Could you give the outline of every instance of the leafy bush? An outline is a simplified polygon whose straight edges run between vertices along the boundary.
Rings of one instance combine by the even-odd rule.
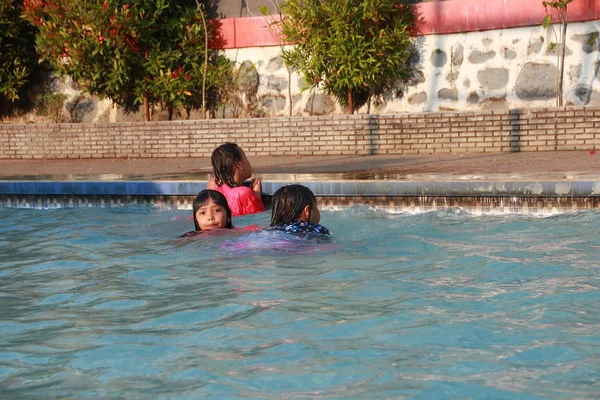
[[[90,94],[108,98],[127,111],[135,111],[143,104],[150,106],[157,104],[168,110],[170,118],[175,108],[196,108],[202,101],[202,96],[205,47],[205,30],[195,0],[114,0],[92,1],[66,0],[25,0],[24,12],[29,21],[38,27],[40,32],[37,38],[37,49],[52,65],[60,75],[69,75]],[[210,50],[206,89],[216,93],[215,84],[223,74],[227,74],[231,67],[228,61]],[[209,43],[214,38],[214,24],[208,24]]]
[[[64,122],[63,110],[66,99],[67,101],[67,97],[65,94],[53,93],[46,93],[39,97],[37,106],[38,112],[41,115],[49,117],[53,122],[57,123]]]
[[[36,29],[28,22],[21,18],[21,11],[22,1],[14,1],[0,0],[0,117],[6,112],[12,103],[22,99],[22,95],[31,81],[30,76],[38,64],[38,58],[35,48],[35,35]]]
[[[274,22],[282,40],[291,45],[282,52],[286,65],[301,73],[309,84],[320,87],[324,92],[333,96],[353,114],[354,108],[366,103],[371,94],[392,89],[398,82],[409,78],[409,61],[413,51],[412,30],[415,19],[411,7],[406,0],[287,0],[281,8],[282,14],[281,19]]]

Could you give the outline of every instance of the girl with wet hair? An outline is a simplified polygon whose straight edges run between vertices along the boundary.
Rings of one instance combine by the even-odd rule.
[[[232,220],[232,214],[225,197],[218,191],[206,189],[200,192],[195,199],[193,203],[193,218],[195,227],[195,231],[186,232],[182,237],[189,237],[194,236],[202,232],[220,229],[233,229]]]
[[[329,230],[320,224],[320,214],[314,194],[310,189],[302,185],[295,184],[293,185],[285,186],[276,191],[272,200],[272,213],[269,230],[274,230],[303,235],[308,234],[313,234],[330,235]]]
[[[233,216],[237,216],[265,211],[265,207],[262,198],[262,184],[260,179],[255,178],[250,181],[249,187],[244,185],[244,181],[252,177],[252,167],[243,150],[237,145],[233,143],[224,143],[214,150],[211,157],[211,161],[213,168],[214,178],[208,181],[207,187],[223,194],[226,198]]]

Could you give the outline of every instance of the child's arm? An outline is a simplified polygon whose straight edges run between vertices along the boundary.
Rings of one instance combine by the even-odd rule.
[[[238,206],[239,210],[239,215],[250,214],[265,211],[265,207],[260,193],[258,194],[251,188],[245,187],[241,187],[236,189],[240,190],[239,191],[239,195],[236,202]]]
[[[209,179],[207,183],[207,189],[212,190],[214,190],[217,186],[214,177],[213,177]]]
[[[262,199],[262,183],[261,179],[257,178],[253,178],[251,184],[251,188],[257,198],[258,199]]]

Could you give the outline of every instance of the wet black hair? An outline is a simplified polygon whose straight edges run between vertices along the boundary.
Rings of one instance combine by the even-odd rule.
[[[228,142],[221,145],[214,150],[211,157],[211,161],[215,178],[215,182],[217,186],[221,186],[225,184],[230,187],[239,186],[233,181],[237,162],[241,162],[243,151],[237,144]]]
[[[270,224],[272,226],[291,222],[297,220],[301,215],[303,210],[306,206],[310,206],[310,211],[317,201],[312,191],[308,188],[302,185],[295,184],[282,187],[275,192],[272,198],[272,214]]]
[[[196,218],[196,213],[199,209],[207,204],[210,198],[216,204],[223,207],[226,212],[227,222],[225,228],[228,229],[233,229],[232,220],[232,213],[227,201],[226,197],[221,193],[215,190],[206,189],[199,192],[193,203],[193,218],[196,231],[202,231]]]

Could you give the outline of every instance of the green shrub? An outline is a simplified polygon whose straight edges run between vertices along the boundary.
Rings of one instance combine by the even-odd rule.
[[[40,96],[38,102],[37,108],[38,114],[49,117],[53,122],[57,123],[64,122],[63,108],[67,97],[65,94],[53,93],[47,93]]]

